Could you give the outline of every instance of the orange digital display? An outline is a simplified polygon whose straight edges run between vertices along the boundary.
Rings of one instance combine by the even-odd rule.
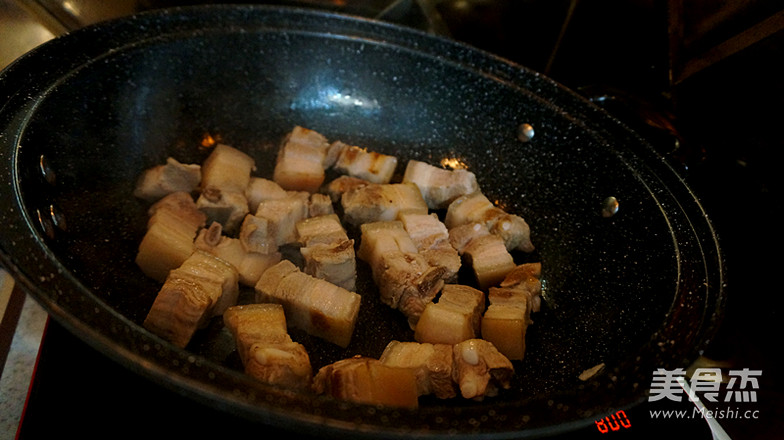
[[[598,431],[604,434],[613,431],[618,431],[622,428],[626,429],[631,427],[631,422],[623,410],[620,410],[615,413],[595,421]]]

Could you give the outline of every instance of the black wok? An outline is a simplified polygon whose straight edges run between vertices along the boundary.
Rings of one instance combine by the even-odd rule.
[[[294,430],[318,434],[388,437],[449,434],[500,437],[552,434],[590,424],[597,418],[645,400],[654,369],[689,366],[714,333],[724,300],[724,270],[717,237],[701,205],[673,168],[633,132],[575,94],[543,76],[469,47],[400,27],[320,12],[264,7],[209,7],[156,12],[90,27],[51,42],[24,57],[0,74],[0,173],[3,183],[0,199],[2,265],[64,326],[128,368],[218,409]],[[517,364],[512,388],[482,402],[422,400],[416,412],[362,406],[263,386],[242,374],[231,340],[217,321],[200,333],[185,351],[174,347],[140,327],[159,286],[143,276],[132,261],[144,230],[147,206],[130,195],[139,172],[172,156],[187,162],[199,162],[209,153],[198,146],[206,133],[255,156],[259,175],[270,176],[278,141],[297,123],[329,137],[401,157],[438,163],[442,158],[457,158],[475,172],[487,197],[528,220],[537,252],[517,257],[519,261],[542,261],[545,302],[529,330],[526,360]],[[344,350],[295,334],[310,348],[314,368],[357,353],[377,357],[390,339],[411,339],[411,334],[400,314],[380,304],[371,284],[358,286],[364,300],[352,344]],[[587,382],[577,379],[581,372],[603,362],[607,367]],[[536,133],[528,143],[518,139],[518,126],[531,123]],[[616,215],[603,215],[603,201],[612,196],[620,202]]]

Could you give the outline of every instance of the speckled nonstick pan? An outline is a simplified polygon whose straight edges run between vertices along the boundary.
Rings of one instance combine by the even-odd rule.
[[[493,56],[444,39],[387,24],[313,11],[251,6],[181,9],[145,14],[80,30],[34,50],[0,74],[0,245],[3,266],[65,327],[132,370],[223,411],[300,432],[339,436],[484,435],[497,438],[551,434],[591,424],[595,418],[644,400],[654,368],[682,368],[692,361],[714,332],[724,301],[724,267],[716,235],[699,202],[677,173],[637,135],[575,94],[547,78]],[[145,227],[147,205],[131,196],[139,172],[172,156],[186,162],[199,162],[209,153],[198,146],[206,133],[249,153],[257,160],[258,175],[271,176],[278,141],[295,125],[307,126],[329,137],[400,157],[437,163],[444,158],[457,158],[475,172],[481,187],[491,200],[527,219],[537,251],[516,259],[543,262],[544,304],[528,331],[526,360],[517,363],[512,388],[482,402],[423,398],[418,411],[368,407],[266,387],[243,375],[231,339],[218,320],[181,351],[140,327],[159,286],[142,275],[133,260]],[[293,335],[309,347],[314,367],[357,354],[378,357],[389,340],[413,337],[400,313],[380,304],[374,287],[365,280],[358,285],[364,300],[351,346],[343,350],[293,331]],[[578,380],[579,373],[602,362],[607,367],[589,381]],[[615,216],[602,215],[604,199],[615,196],[620,206]],[[518,139],[518,127],[525,122],[536,129],[528,143]]]

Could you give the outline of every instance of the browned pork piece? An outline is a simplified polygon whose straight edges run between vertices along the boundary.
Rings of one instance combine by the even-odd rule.
[[[134,196],[150,202],[154,202],[169,194],[176,192],[183,192],[190,193],[194,192],[198,189],[201,179],[201,166],[197,164],[182,164],[170,156],[163,165],[158,165],[144,171],[137,182],[134,192]]]
[[[314,378],[314,389],[316,393],[329,395],[336,398],[366,404],[408,408],[416,408],[418,404],[418,392],[416,380],[413,369],[388,366],[376,359],[358,356],[352,358],[344,359],[325,366],[320,369]]]
[[[241,225],[238,238],[245,251],[258,253],[266,255],[277,253],[279,248],[276,234],[270,221],[266,218],[253,215],[246,215]]]
[[[413,370],[416,378],[418,395],[427,395],[432,394],[441,399],[451,398],[457,396],[457,387],[452,378],[453,360],[452,345],[411,342],[391,341],[384,350],[379,360],[385,365],[402,368],[409,368]]]
[[[195,248],[208,252],[228,262],[238,270],[240,284],[251,287],[255,285],[263,272],[268,268],[281,260],[281,253],[276,251],[261,253],[245,247],[240,239],[227,236],[222,234],[222,227],[219,223],[215,222],[208,227],[200,230],[194,242]]]
[[[245,192],[250,182],[252,172],[255,168],[255,162],[253,158],[241,151],[225,144],[217,144],[202,165],[202,171],[201,192],[196,202],[197,206],[207,215],[208,223],[216,222],[220,223],[225,231],[232,234],[236,232],[245,216],[249,211],[248,204]]]
[[[349,239],[347,234],[339,218],[336,214],[332,214],[316,216],[301,220],[296,223],[295,227],[297,238],[297,243],[302,246],[306,247],[321,243],[331,243],[343,241]]]
[[[341,203],[344,213],[344,219],[348,224],[357,225],[371,222],[395,220],[400,212],[428,213],[428,208],[417,187],[412,183],[386,184],[370,184],[358,187],[344,193],[341,198]]]
[[[323,279],[351,291],[355,291],[356,283],[356,261],[354,247],[354,241],[349,239],[337,215],[333,214],[316,216],[301,221],[296,224],[301,253],[305,260],[304,272],[317,278]]]
[[[469,286],[455,284],[445,284],[437,301],[427,304],[417,323],[414,336],[415,341],[440,344],[455,344],[462,341],[479,337],[481,317],[485,307],[485,293]]]
[[[244,192],[248,205],[248,210],[255,213],[258,209],[258,205],[263,201],[270,200],[284,199],[289,197],[289,193],[274,181],[260,177],[252,176],[247,187]]]
[[[361,298],[358,294],[321,279],[316,278],[300,271],[291,261],[283,260],[263,273],[255,287],[257,303],[278,303],[283,305],[289,325],[343,347],[347,346],[350,342],[358,314]]]
[[[177,268],[194,252],[194,239],[198,231],[206,223],[206,215],[198,209],[191,195],[186,192],[176,192],[164,197],[150,207],[148,211],[149,217],[146,232],[139,246],[135,262],[146,275],[160,282],[164,281],[171,270]]]
[[[453,370],[453,378],[457,383],[464,398],[480,400],[486,396],[495,396],[501,388],[506,389],[510,388],[510,379],[514,372],[513,364],[489,342],[482,339],[470,339],[454,345],[453,350],[454,365]]]
[[[177,346],[184,347],[189,343],[196,330],[203,326],[209,316],[209,311],[211,306],[220,293],[220,287],[212,284],[202,284],[179,278],[173,278],[164,282],[143,324],[150,331]]]
[[[339,141],[331,143],[329,154],[335,158],[333,166],[338,172],[374,183],[390,183],[398,162],[397,157],[374,152],[355,146],[348,145]]]
[[[524,291],[528,295],[531,305],[531,311],[536,312],[540,311],[542,286],[541,283],[541,263],[531,263],[521,264],[508,273],[504,280],[500,283],[500,287]]]
[[[284,310],[280,304],[253,304],[237,305],[229,308],[223,315],[223,320],[226,327],[231,333],[235,341],[238,353],[243,364],[246,365],[249,359],[249,349],[255,343],[264,342],[270,344],[278,344],[291,341],[286,323]]]
[[[534,247],[530,239],[530,229],[527,223],[519,216],[507,213],[493,204],[480,191],[461,196],[450,203],[448,207],[444,222],[449,229],[465,224],[478,223],[485,225],[492,234],[501,237],[508,251],[516,249],[526,252],[532,252]]]
[[[509,388],[511,377],[514,373],[513,364],[490,343],[481,339],[470,339],[453,345],[393,341],[389,343],[380,357],[380,361],[386,365],[409,368],[414,371],[420,395],[431,393],[440,398],[447,398],[455,396],[458,389],[464,398],[480,400],[486,396],[495,396],[501,388]]]
[[[277,252],[279,246],[296,243],[298,239],[296,227],[297,223],[309,217],[334,213],[331,201],[328,196],[321,194],[292,191],[284,191],[284,197],[276,196],[270,199],[261,199],[257,205],[255,215],[245,217],[240,228],[239,237],[246,249],[246,250],[265,254]]]
[[[270,238],[279,246],[296,243],[297,239],[296,227],[296,223],[308,217],[309,207],[309,195],[305,192],[289,192],[289,197],[284,199],[268,200],[259,203],[255,216],[267,220],[266,231]]]
[[[492,235],[483,223],[469,223],[452,228],[449,232],[451,244],[460,254],[473,271],[480,289],[485,290],[492,286],[498,285],[515,266],[514,259],[506,248],[502,239],[496,235]]]
[[[416,160],[409,160],[406,167],[402,181],[416,184],[420,190],[429,208],[434,209],[441,209],[446,208],[453,201],[461,196],[480,191],[474,174],[464,169],[449,170]]]
[[[202,190],[209,188],[217,188],[225,192],[235,192],[243,195],[250,182],[251,174],[255,169],[255,163],[254,159],[245,153],[233,147],[223,144],[217,144],[202,165],[202,180],[201,184]]]
[[[525,337],[527,328],[529,324],[529,306],[526,298],[520,298],[515,301],[507,303],[498,303],[499,296],[510,292],[491,289],[489,304],[482,321],[482,338],[494,344],[499,351],[512,360],[522,360],[525,352]]]
[[[232,233],[237,231],[241,223],[249,211],[247,200],[243,193],[232,191],[224,191],[216,187],[207,187],[202,190],[196,202],[197,207],[206,214],[208,223],[216,222],[220,223],[225,231]]]
[[[525,352],[525,339],[527,328],[531,323],[530,314],[539,310],[541,287],[540,277],[541,271],[541,263],[527,263],[518,266],[510,272],[501,283],[501,287],[490,287],[488,295],[489,305],[482,321],[482,338],[493,343],[501,353],[513,360],[522,360]]]
[[[444,268],[445,272],[443,277],[446,283],[455,282],[461,265],[461,258],[458,252],[450,243],[448,230],[435,214],[427,214],[407,212],[399,213],[399,218],[420,253],[428,262],[431,266]]]
[[[325,280],[352,292],[356,289],[356,263],[353,239],[338,242],[330,243],[317,243],[311,246],[301,248],[300,251],[305,260],[304,272],[317,278]]]
[[[312,193],[317,191],[324,181],[327,156],[329,144],[324,136],[312,130],[298,126],[285,136],[279,149],[273,175],[273,180],[286,190],[305,191]]]
[[[324,191],[331,199],[333,203],[339,203],[343,194],[351,190],[370,184],[372,182],[358,178],[345,175],[336,178],[325,185]]]
[[[159,292],[143,324],[145,328],[180,347],[186,347],[196,330],[204,326],[211,317],[222,313],[229,307],[235,305],[238,294],[238,276],[236,270],[228,263],[203,252],[196,251],[178,268],[170,272]]]
[[[413,329],[425,306],[433,300],[444,284],[444,268],[430,266],[426,259],[421,255],[400,221],[383,221],[361,224],[361,242],[356,256],[368,263],[371,269],[373,278],[379,289],[381,301],[393,308],[400,310],[407,317]]]
[[[284,311],[280,304],[250,304],[231,307],[223,315],[225,325],[233,335],[246,373],[268,384],[282,386],[292,389],[305,389],[310,387],[312,378],[312,369],[308,354],[302,345],[291,340],[288,334]]]
[[[221,283],[221,295],[212,306],[211,316],[221,316],[226,309],[236,304],[239,296],[239,274],[236,268],[228,262],[212,254],[196,249],[191,256],[179,267],[171,271],[169,277],[178,277],[184,279],[191,279],[198,282]]]
[[[151,205],[148,209],[148,220],[147,227],[150,227],[159,220],[163,220],[167,222],[175,220],[185,224],[189,230],[203,226],[206,220],[206,215],[197,209],[193,198],[189,193],[183,192],[177,192],[168,195]]]
[[[318,193],[314,193],[310,195],[308,206],[308,217],[314,217],[324,215],[333,214],[334,212],[332,201],[329,195]]]

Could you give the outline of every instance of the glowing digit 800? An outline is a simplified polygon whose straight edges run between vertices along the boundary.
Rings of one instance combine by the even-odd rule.
[[[606,433],[612,431],[618,431],[621,427],[626,428],[631,428],[631,422],[623,410],[616,411],[616,413],[599,420],[595,421],[598,430],[602,433]]]

